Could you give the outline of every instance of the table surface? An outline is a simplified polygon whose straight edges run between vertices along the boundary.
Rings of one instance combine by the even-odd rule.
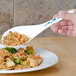
[[[44,38],[36,38],[32,40],[32,41],[27,44],[28,45],[36,46],[37,47],[46,49],[51,51],[55,53],[56,53],[59,58],[59,62],[55,65],[47,69],[42,70],[38,71],[31,72],[25,73],[11,74],[0,74],[0,76],[14,76],[12,75],[17,76],[76,76],[76,37],[46,37],[48,38],[42,37]]]

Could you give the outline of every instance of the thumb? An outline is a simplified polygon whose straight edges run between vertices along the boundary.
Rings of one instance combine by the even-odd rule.
[[[69,13],[65,11],[60,11],[58,14],[62,19],[67,20],[72,20],[74,18],[75,14],[73,13]]]

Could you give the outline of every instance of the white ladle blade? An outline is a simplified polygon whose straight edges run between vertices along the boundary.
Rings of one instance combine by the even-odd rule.
[[[19,26],[12,28],[8,30],[3,34],[1,40],[3,44],[3,36],[5,36],[10,32],[8,31],[17,32],[21,34],[25,34],[29,39],[30,37],[29,41],[25,42],[27,43],[39,34],[43,31],[45,30],[53,24],[58,22],[62,20],[62,18],[58,17],[55,18],[49,21],[42,24],[36,25],[32,26],[34,25],[26,26]],[[72,11],[68,11],[68,13],[74,13],[74,10],[70,10]],[[10,47],[11,47],[11,46],[10,45]]]
[[[9,31],[16,32],[21,33],[19,34],[24,34],[31,39],[28,39],[30,40],[26,42],[29,42],[31,40],[43,31],[49,27],[53,24],[58,22],[62,20],[60,17],[57,17],[49,21],[42,24],[37,25],[33,26],[34,25],[24,26],[20,26],[14,27],[6,31],[2,36],[1,42],[2,41],[3,41],[3,37],[7,35],[9,32]],[[4,42],[2,42],[2,43],[3,43]]]

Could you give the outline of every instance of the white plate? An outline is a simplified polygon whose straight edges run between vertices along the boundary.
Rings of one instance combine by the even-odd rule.
[[[0,70],[0,73],[18,73],[27,72],[40,70],[51,67],[51,66],[55,65],[58,61],[58,57],[57,57],[55,53],[54,55],[54,53],[47,50],[34,47],[35,52],[36,50],[36,55],[38,55],[38,54],[43,57],[43,61],[39,66],[32,68],[20,70]],[[1,48],[5,47],[1,44],[0,43],[0,48]],[[20,46],[24,48],[26,46]]]

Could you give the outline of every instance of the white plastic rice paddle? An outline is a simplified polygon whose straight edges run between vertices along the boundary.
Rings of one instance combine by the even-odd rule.
[[[25,26],[26,25],[14,27],[8,30],[3,34],[1,40],[3,44],[3,36],[5,36],[10,32],[8,31],[17,32],[21,34],[25,34],[29,39],[26,43],[27,43],[34,38],[39,34],[48,28],[53,24],[58,22],[62,20],[62,18],[58,17],[57,17],[53,19],[44,23],[37,25],[33,25],[35,26],[31,25],[27,26],[29,25]],[[74,10],[70,10],[72,11],[67,11],[70,13],[74,13]],[[9,47],[11,47],[10,45]]]

